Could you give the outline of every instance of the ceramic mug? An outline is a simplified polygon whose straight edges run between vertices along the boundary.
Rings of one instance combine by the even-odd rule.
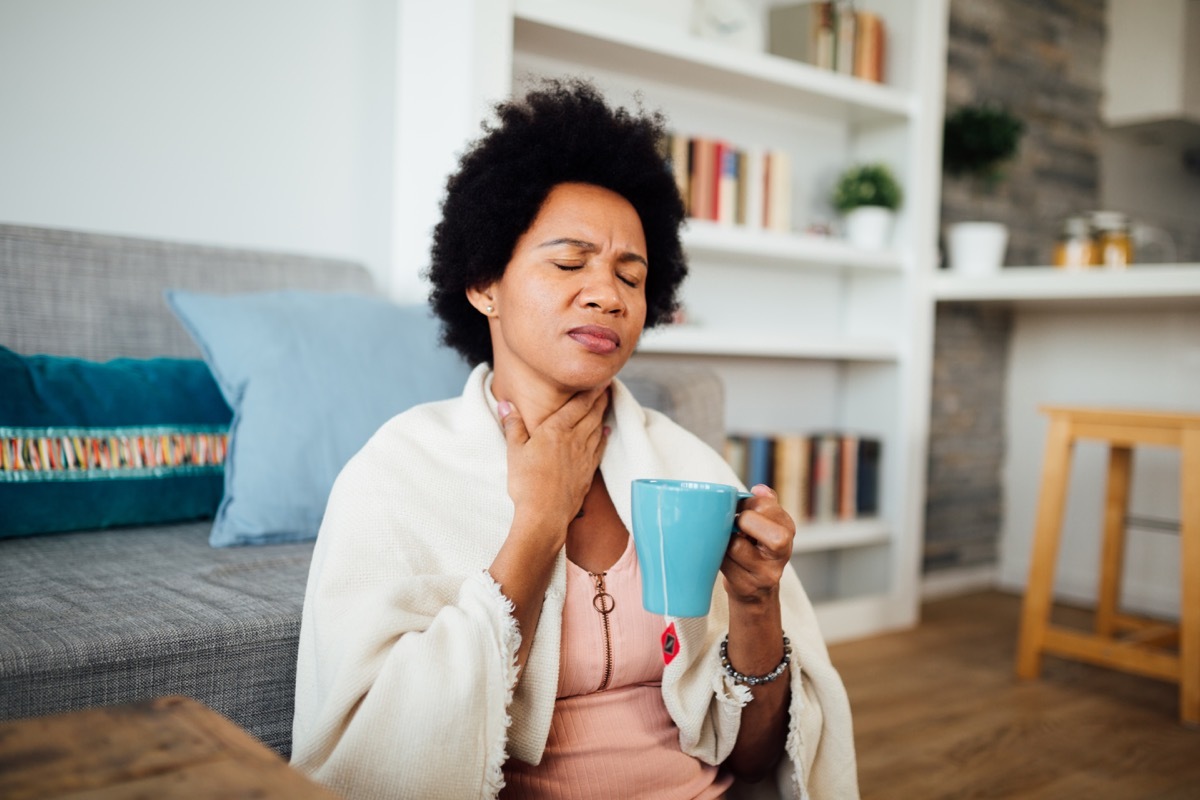
[[[714,585],[732,534],[738,501],[753,496],[730,485],[696,481],[653,479],[637,479],[632,482],[632,517],[634,541],[641,573],[643,606],[648,612],[677,617],[700,617],[708,614]]]

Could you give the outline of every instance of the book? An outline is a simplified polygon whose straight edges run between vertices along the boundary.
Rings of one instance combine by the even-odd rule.
[[[745,200],[742,209],[743,224],[748,228],[754,230],[761,230],[764,226],[765,190],[765,168],[766,154],[761,148],[751,147],[745,151],[745,168],[742,175],[742,182]]]
[[[834,432],[812,434],[810,445],[810,474],[809,497],[810,519],[821,522],[828,522],[837,518],[837,504],[839,473],[840,435]]]
[[[854,520],[857,515],[857,465],[860,439],[856,436],[849,433],[840,437],[839,445],[840,449],[838,460],[839,470],[837,506],[837,518],[844,520]]]
[[[772,149],[768,152],[766,163],[766,192],[765,229],[778,232],[788,232],[791,228],[791,159],[785,151]]]
[[[774,459],[775,441],[774,437],[767,435],[752,435],[747,437],[746,474],[744,482],[748,488],[757,484],[774,485]]]
[[[690,180],[691,214],[694,218],[708,220],[713,218],[713,199],[715,176],[714,162],[715,154],[715,140],[697,136],[693,141],[693,167]]]
[[[809,64],[815,64],[817,31],[819,27],[821,13],[818,2],[803,2],[769,8],[768,17],[768,52],[772,54]]]
[[[859,441],[856,471],[856,511],[859,516],[870,516],[878,514],[880,509],[879,492],[882,444],[878,439],[870,437],[861,437]]]
[[[844,5],[837,8],[836,13],[835,30],[836,42],[834,50],[834,70],[841,74],[852,75],[854,71],[855,60],[856,30],[856,14],[852,6]]]
[[[814,48],[812,64],[823,69],[831,70],[835,69],[836,27],[835,23],[836,17],[834,2],[818,2],[816,11],[817,15],[816,30],[814,36]]]
[[[736,183],[736,196],[735,201],[736,207],[734,224],[745,227],[747,223],[746,214],[748,199],[747,194],[748,189],[747,174],[749,166],[749,154],[743,149],[738,149],[737,154],[737,163],[738,179]]]
[[[676,133],[670,136],[670,148],[669,161],[675,181],[685,205],[685,213],[689,213],[690,193],[689,138]]]
[[[715,220],[722,225],[733,225],[736,220],[737,212],[738,160],[738,151],[728,144],[722,142],[718,143],[717,156],[719,167],[716,189],[716,207]]]
[[[886,34],[883,19],[873,12],[857,11],[855,51],[853,74],[862,79],[877,82],[884,82],[884,58]]]
[[[775,452],[775,483],[773,487],[778,495],[780,504],[792,517],[795,522],[802,523],[808,516],[807,493],[808,480],[809,438],[801,434],[784,434],[777,437]]]

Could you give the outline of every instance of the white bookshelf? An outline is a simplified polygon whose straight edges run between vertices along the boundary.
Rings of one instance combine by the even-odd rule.
[[[815,603],[828,639],[837,640],[914,624],[918,612],[933,302],[929,264],[935,263],[947,0],[859,0],[857,7],[878,12],[887,24],[887,84],[870,83],[763,53],[748,52],[692,37],[684,28],[644,22],[593,0],[455,0],[452,11],[421,0],[401,0],[401,88],[410,85],[404,75],[439,75],[437,92],[417,80],[401,98],[400,136],[422,142],[418,156],[402,149],[395,173],[405,197],[428,191],[434,203],[445,179],[434,182],[430,165],[445,162],[447,171],[492,104],[537,75],[583,75],[596,82],[614,102],[663,110],[675,132],[720,138],[739,146],[781,148],[792,154],[792,233],[774,233],[690,220],[682,236],[691,271],[683,292],[687,323],[645,333],[636,360],[702,364],[725,379],[728,430],[774,432],[841,429],[874,435],[882,441],[880,515],[869,520],[800,526],[793,561]],[[870,160],[889,162],[905,190],[890,249],[864,252],[838,239],[803,233],[811,223],[835,220],[827,199],[837,174],[850,164]],[[417,236],[423,215],[435,220],[436,206],[398,221],[397,231]]]

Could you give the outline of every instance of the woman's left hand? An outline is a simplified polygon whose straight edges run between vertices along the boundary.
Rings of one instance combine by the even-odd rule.
[[[726,580],[726,590],[730,601],[749,605],[764,603],[776,596],[780,580],[792,554],[792,545],[795,534],[795,523],[779,504],[777,494],[767,486],[760,484],[751,489],[753,496],[741,502],[741,509],[736,518],[736,530],[731,538],[721,570]]]

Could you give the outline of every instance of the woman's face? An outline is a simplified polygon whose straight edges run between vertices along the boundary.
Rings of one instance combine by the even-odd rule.
[[[518,240],[501,279],[491,284],[468,292],[472,305],[489,316],[497,381],[542,381],[563,392],[571,393],[606,384],[620,371],[635,349],[646,319],[645,283],[648,269],[645,239],[640,219],[632,205],[617,193],[591,184],[563,183],[552,188],[530,227]]]

